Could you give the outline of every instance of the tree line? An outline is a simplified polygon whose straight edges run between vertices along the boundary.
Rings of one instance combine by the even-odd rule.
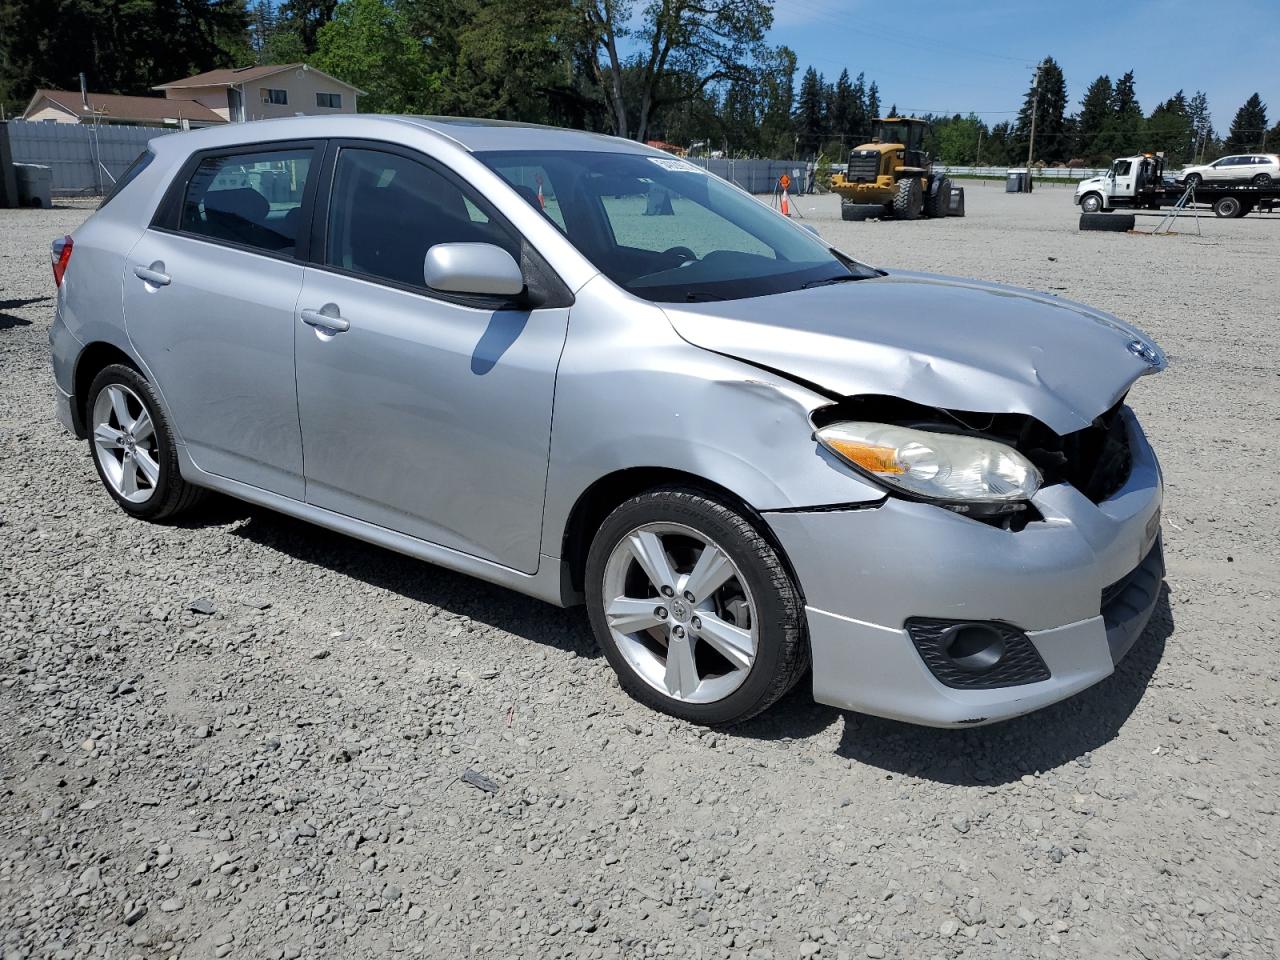
[[[74,88],[83,70],[97,92],[145,94],[158,84],[221,66],[305,62],[366,90],[361,111],[464,115],[555,124],[734,155],[844,159],[849,149],[872,138],[877,116],[897,113],[874,79],[844,69],[832,83],[811,66],[800,76],[796,52],[766,41],[773,21],[772,0],[282,0],[0,0],[0,102],[9,116],[21,111],[36,87]],[[1267,129],[1266,107],[1256,92],[1240,108],[1225,138],[1213,131],[1206,94],[1178,91],[1145,114],[1137,100],[1133,72],[1095,78],[1073,111],[1061,67],[1049,56],[1041,64],[1016,117],[990,124],[975,115],[931,116],[930,152],[947,163],[1004,165],[1026,161],[1033,104],[1036,112],[1035,160],[1051,164],[1076,161],[1092,166],[1139,150],[1163,150],[1176,162],[1280,145],[1280,125]]]

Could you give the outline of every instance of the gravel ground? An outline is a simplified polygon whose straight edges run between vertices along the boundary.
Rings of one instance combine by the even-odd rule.
[[[63,434],[53,420],[46,336],[52,305],[47,241],[80,223],[87,208],[0,212],[0,757],[0,952],[9,958],[476,956],[762,958],[1275,958],[1280,894],[1276,742],[1279,484],[1272,460],[1280,430],[1280,367],[1275,354],[1279,217],[1201,221],[1203,236],[1079,234],[1067,190],[1043,189],[1029,198],[974,184],[964,221],[842,224],[832,198],[798,198],[799,212],[850,251],[878,264],[978,276],[1060,292],[1138,322],[1170,352],[1168,373],[1139,383],[1131,395],[1166,469],[1168,592],[1145,637],[1111,679],[1060,706],[999,726],[946,733],[815,707],[800,689],[765,716],[730,733],[704,731],[645,711],[620,693],[581,616],[245,506],[220,500],[196,521],[166,528],[128,520],[100,489],[84,445]],[[490,793],[459,778],[477,771]]]

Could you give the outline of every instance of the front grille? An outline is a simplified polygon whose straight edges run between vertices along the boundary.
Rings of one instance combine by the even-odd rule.
[[[1132,461],[1127,424],[1122,405],[1118,404],[1095,420],[1090,427],[1063,437],[1062,451],[1066,461],[1063,468],[1063,479],[1072,484],[1094,503],[1100,503],[1116,493],[1128,480],[1132,467]]]
[[[935,678],[948,687],[963,689],[990,689],[1022,685],[1048,680],[1052,674],[1028,637],[1016,628],[996,621],[986,622],[981,625],[993,629],[1001,635],[1004,645],[1003,655],[992,668],[979,672],[962,668],[947,651],[953,628],[964,625],[963,621],[923,618],[911,618],[904,624],[920,656]]]
[[[875,180],[879,176],[880,164],[880,152],[872,150],[866,151],[855,151],[850,155],[846,179],[856,182],[863,182]]]

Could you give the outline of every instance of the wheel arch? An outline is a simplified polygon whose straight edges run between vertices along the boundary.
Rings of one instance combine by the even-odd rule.
[[[569,584],[575,595],[581,595],[584,586],[587,557],[594,535],[606,517],[621,504],[643,492],[665,486],[685,487],[699,491],[738,511],[751,522],[776,551],[802,598],[803,589],[785,549],[759,511],[733,490],[693,473],[669,467],[638,466],[616,470],[597,479],[580,494],[570,511],[561,539],[561,557],[566,569]]]
[[[117,363],[127,366],[145,376],[136,360],[119,347],[106,341],[93,341],[86,345],[77,356],[73,372],[73,395],[72,414],[76,435],[83,440],[87,436],[86,415],[89,388],[97,374],[107,366]]]

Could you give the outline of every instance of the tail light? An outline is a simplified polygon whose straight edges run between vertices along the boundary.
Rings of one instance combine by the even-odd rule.
[[[67,235],[62,238],[52,241],[51,248],[52,271],[55,281],[55,285],[60,287],[73,251],[73,241],[71,235]]]

